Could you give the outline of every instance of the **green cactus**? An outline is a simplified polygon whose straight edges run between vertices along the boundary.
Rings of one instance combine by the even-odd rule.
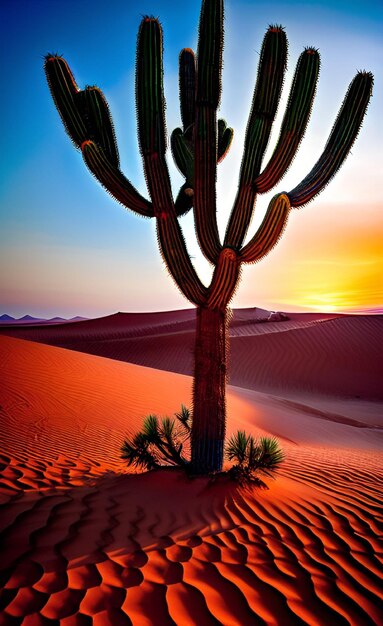
[[[70,138],[81,151],[88,168],[105,188],[123,205],[145,217],[155,217],[161,253],[174,280],[185,297],[197,307],[193,401],[192,468],[197,474],[218,471],[222,468],[226,419],[225,391],[227,370],[229,303],[238,284],[242,264],[255,262],[264,257],[277,242],[285,226],[290,209],[299,208],[314,198],[338,171],[349,152],[358,133],[372,92],[373,77],[369,72],[359,71],[351,83],[323,153],[308,175],[293,190],[276,194],[270,202],[261,226],[247,245],[243,244],[252,216],[257,195],[267,192],[279,182],[292,162],[309,120],[319,72],[319,52],[313,48],[306,48],[299,58],[278,141],[269,162],[262,169],[263,159],[278,106],[287,62],[287,38],[282,26],[273,25],[268,28],[263,42],[258,72],[246,134],[238,188],[223,244],[220,240],[216,217],[216,181],[217,165],[227,153],[234,133],[217,115],[220,100],[223,40],[223,0],[203,0],[200,18],[197,63],[193,51],[184,48],[179,58],[179,78],[182,127],[174,130],[171,136],[171,148],[174,159],[185,180],[175,200],[172,194],[166,156],[165,102],[163,88],[163,50],[162,31],[159,21],[152,17],[143,17],[138,33],[136,75],[136,95],[139,144],[151,202],[142,197],[120,170],[115,134],[107,102],[101,91],[93,86],[80,91],[65,60],[56,54],[46,56],[45,69],[53,98]],[[198,242],[205,256],[215,266],[210,287],[204,286],[198,277],[188,254],[178,218],[193,207]]]

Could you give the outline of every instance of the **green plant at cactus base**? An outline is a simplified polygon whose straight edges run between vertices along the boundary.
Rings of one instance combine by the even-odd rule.
[[[120,170],[118,150],[112,120],[106,99],[98,86],[79,89],[66,61],[59,55],[47,55],[45,62],[46,74],[53,98],[69,136],[79,149],[90,171],[115,199],[141,216],[155,218],[161,253],[171,275],[185,297],[197,307],[193,401],[193,423],[191,437],[191,462],[194,472],[203,474],[220,470],[223,462],[226,416],[225,390],[227,371],[228,336],[228,307],[239,280],[241,265],[261,260],[273,247],[283,232],[290,209],[302,207],[320,193],[339,169],[349,153],[361,126],[372,91],[373,78],[370,72],[359,71],[350,84],[322,154],[306,177],[290,191],[278,193],[270,201],[261,225],[248,243],[243,244],[253,213],[257,195],[266,193],[277,185],[292,162],[307,126],[315,93],[320,63],[318,50],[311,47],[304,49],[299,58],[276,146],[267,164],[262,163],[280,98],[287,61],[287,39],[284,29],[277,25],[269,26],[263,41],[250,113],[247,126],[237,192],[223,242],[219,238],[217,223],[216,190],[217,165],[226,155],[233,137],[233,130],[216,114],[220,104],[223,39],[223,0],[202,0],[197,55],[189,49],[182,50],[179,59],[179,82],[182,126],[171,133],[171,153],[185,181],[173,199],[166,157],[167,144],[163,82],[163,39],[161,26],[157,18],[143,17],[138,33],[136,71],[136,98],[139,143],[150,199],[143,198]],[[214,267],[211,283],[207,288],[199,279],[187,251],[179,219],[193,207],[197,236],[202,252]]]
[[[183,404],[180,412],[175,414],[175,420],[168,417],[160,419],[155,415],[150,415],[145,418],[142,430],[129,439],[125,440],[121,448],[122,458],[126,460],[128,465],[149,470],[165,466],[176,467],[187,467],[189,462],[191,427],[191,413]]]
[[[153,470],[162,467],[190,468],[190,441],[192,429],[192,418],[190,410],[181,404],[181,411],[175,414],[175,418],[164,417],[160,419],[155,415],[149,415],[144,418],[143,428],[131,438],[125,440],[121,448],[122,458],[127,461],[128,466],[149,470]],[[228,440],[225,450],[226,458],[236,463],[225,473],[228,477],[242,484],[253,483],[264,485],[258,477],[259,472],[271,477],[285,457],[276,437],[262,437],[258,440],[242,431],[238,431]]]
[[[230,468],[229,473],[236,481],[241,483],[256,482],[261,483],[256,475],[258,471],[270,476],[277,470],[280,464],[284,459],[284,454],[279,445],[278,440],[274,437],[262,437],[257,441],[252,435],[248,435],[243,431],[237,431],[229,440],[226,446],[226,457],[237,462]]]

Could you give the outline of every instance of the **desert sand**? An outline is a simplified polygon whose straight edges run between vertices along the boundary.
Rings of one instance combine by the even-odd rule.
[[[383,624],[382,539],[383,432],[381,368],[383,318],[379,316],[347,316],[290,314],[288,320],[266,322],[267,312],[249,309],[235,312],[231,330],[230,384],[228,388],[228,435],[240,428],[257,435],[277,435],[287,457],[274,479],[264,478],[267,488],[241,487],[226,480],[190,479],[172,469],[140,474],[128,470],[119,455],[123,438],[139,429],[145,414],[169,415],[190,403],[194,312],[189,310],[154,314],[123,314],[68,324],[4,328],[0,337],[1,415],[0,449],[1,541],[1,625],[68,625],[200,626],[221,625],[314,626],[366,626]]]

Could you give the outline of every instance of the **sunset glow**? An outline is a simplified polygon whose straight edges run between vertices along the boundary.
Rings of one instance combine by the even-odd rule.
[[[134,70],[136,34],[143,10],[160,16],[164,28],[166,113],[169,134],[180,122],[178,98],[178,54],[182,47],[196,48],[199,2],[175,9],[170,0],[148,0],[137,9],[136,3],[118,1],[113,4],[83,2],[76,10],[77,28],[74,36],[71,14],[63,0],[57,0],[47,12],[45,0],[21,0],[5,7],[7,34],[4,48],[13,62],[4,62],[5,79],[12,88],[1,104],[6,158],[1,189],[1,245],[2,265],[0,314],[55,316],[99,316],[118,310],[133,311],[177,309],[191,306],[176,289],[165,269],[158,250],[154,223],[129,213],[111,199],[91,176],[66,135],[47,88],[41,60],[46,51],[58,50],[68,61],[80,86],[97,83],[107,98],[114,118],[123,171],[143,195],[148,196],[137,145],[134,94]],[[243,268],[243,279],[231,305],[235,307],[255,306],[274,309],[319,309],[323,311],[357,311],[382,308],[383,295],[382,274],[382,206],[380,195],[383,134],[380,115],[383,106],[381,25],[383,21],[382,7],[373,1],[335,4],[309,2],[303,7],[292,0],[284,4],[228,3],[226,8],[223,92],[220,115],[234,128],[234,141],[227,158],[219,165],[217,194],[219,211],[218,218],[222,238],[236,193],[244,138],[262,38],[268,23],[283,23],[289,40],[289,65],[277,118],[266,155],[270,157],[276,142],[298,56],[307,44],[320,48],[321,71],[311,119],[301,147],[283,181],[267,196],[258,199],[252,232],[261,221],[269,200],[277,192],[292,189],[308,172],[320,156],[348,86],[359,67],[374,72],[375,92],[357,141],[343,167],[320,196],[302,210],[292,212],[281,241],[262,262]],[[204,281],[209,281],[211,269],[202,257],[195,239],[192,216],[180,219],[191,257]],[[174,194],[178,192],[181,179],[168,152],[168,159]],[[89,19],[96,37],[89,40],[78,33],[89,32]],[[28,108],[20,107],[25,89],[29,92]]]

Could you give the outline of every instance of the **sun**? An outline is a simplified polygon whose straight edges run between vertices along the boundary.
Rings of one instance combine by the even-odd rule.
[[[342,301],[341,294],[334,292],[329,293],[319,294],[306,294],[302,299],[301,304],[306,307],[318,312],[329,313],[334,313],[338,312],[344,308],[344,302],[342,306]]]
[[[333,304],[334,305],[328,304],[321,304],[320,306],[321,311],[325,313],[329,313],[336,312],[337,306]],[[320,307],[315,307],[318,309]]]

